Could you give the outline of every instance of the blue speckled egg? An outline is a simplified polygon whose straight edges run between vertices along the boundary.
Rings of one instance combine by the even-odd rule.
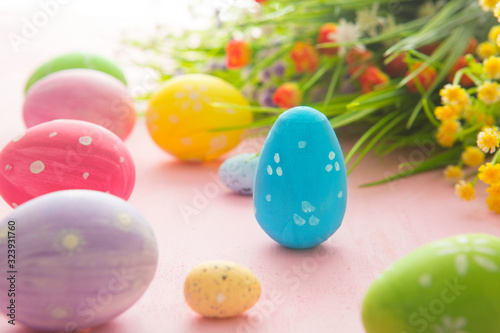
[[[243,195],[252,195],[257,166],[260,158],[254,153],[244,153],[242,154],[236,155],[228,159],[222,163],[219,169],[219,177],[224,184],[233,191]]]
[[[254,202],[256,219],[265,232],[277,242],[287,247],[300,249],[313,247],[325,241],[340,227],[346,209],[347,181],[344,158],[336,135],[325,115],[311,107],[295,107],[283,113],[277,120],[271,130],[262,150],[257,170],[254,188]]]

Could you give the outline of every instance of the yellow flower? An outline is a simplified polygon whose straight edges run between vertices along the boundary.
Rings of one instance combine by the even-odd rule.
[[[494,153],[499,146],[500,137],[500,133],[498,127],[488,127],[479,132],[477,139],[477,145],[482,151],[486,153],[491,152],[489,153]]]
[[[490,210],[498,214],[500,214],[500,183],[490,186],[487,190],[488,194],[489,193],[488,197],[486,201]]]
[[[476,167],[484,163],[485,155],[478,147],[470,146],[468,146],[462,154],[461,157],[465,165],[472,167]]]
[[[491,185],[495,184],[500,182],[500,164],[496,164],[494,165],[491,163],[485,163],[487,164],[483,165],[479,168],[479,179],[483,181],[485,183]]]
[[[460,118],[461,114],[461,111],[449,105],[445,105],[443,106],[439,106],[435,108],[434,113],[437,119],[441,121],[450,120],[454,120]]]
[[[483,62],[484,71],[490,79],[499,79],[500,77],[500,57],[493,56],[486,59]]]
[[[449,120],[441,123],[437,130],[436,137],[439,144],[443,147],[448,147],[446,148],[452,147],[456,140],[455,135],[461,130],[461,126],[459,122],[455,120]]]
[[[458,85],[446,84],[440,92],[441,99],[444,105],[450,105],[460,110],[461,111],[465,109],[470,103],[470,98],[466,91],[460,86]]]
[[[500,25],[496,25],[498,26],[493,26],[490,30],[488,34],[488,40],[493,43],[496,43],[497,39],[500,34]]]
[[[479,0],[479,3],[483,10],[486,11],[493,11],[496,7],[497,4],[499,0]]]
[[[493,11],[495,17],[499,20],[500,20],[500,5],[497,0],[497,4]]]
[[[479,44],[476,50],[476,52],[479,57],[479,58],[484,59],[488,58],[497,54],[497,46],[494,44],[490,42],[484,42]]]
[[[446,178],[454,183],[455,183],[463,179],[464,174],[461,168],[458,166],[449,165],[446,169],[445,168],[444,174]]]
[[[478,88],[478,92],[477,97],[482,101],[487,104],[492,104],[497,103],[500,99],[500,93],[499,84],[496,82],[485,82],[480,86]]]
[[[460,182],[455,185],[455,193],[462,199],[468,201],[474,200],[475,198],[475,190],[474,186],[470,183],[466,183],[463,179]]]

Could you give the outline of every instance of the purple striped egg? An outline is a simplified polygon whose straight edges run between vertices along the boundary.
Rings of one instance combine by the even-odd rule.
[[[42,330],[71,332],[100,325],[119,315],[133,305],[143,294],[152,280],[157,266],[158,252],[155,236],[148,222],[130,204],[115,196],[101,192],[86,190],[67,190],[51,193],[38,197],[21,205],[0,221],[0,271],[6,273],[9,279],[0,278],[0,304],[12,307],[2,310],[15,315],[15,323],[21,323],[31,328]],[[10,315],[7,320],[14,319]]]

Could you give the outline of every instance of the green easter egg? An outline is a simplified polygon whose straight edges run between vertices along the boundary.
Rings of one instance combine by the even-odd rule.
[[[484,234],[466,234],[441,240],[424,246],[402,258],[385,271],[370,287],[365,297],[362,307],[362,318],[367,333],[500,333],[500,238]]]
[[[28,80],[25,89],[25,93],[35,82],[48,75],[61,70],[80,68],[97,70],[113,76],[126,84],[126,80],[122,71],[115,63],[103,57],[97,55],[86,53],[70,53],[55,58],[45,63],[38,67]]]

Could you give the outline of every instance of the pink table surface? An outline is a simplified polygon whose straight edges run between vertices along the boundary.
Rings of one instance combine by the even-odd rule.
[[[398,163],[412,158],[420,158],[424,152],[420,149],[392,155],[384,159],[369,156],[349,177],[348,209],[342,227],[323,245],[307,251],[296,251],[280,247],[260,229],[254,217],[252,200],[232,193],[219,182],[216,175],[220,161],[199,165],[186,164],[175,160],[159,149],[149,137],[144,122],[140,120],[126,143],[135,159],[137,172],[136,186],[129,202],[149,220],[156,234],[160,253],[159,266],[154,280],[145,294],[131,309],[108,324],[91,331],[108,333],[121,332],[317,332],[364,333],[360,317],[360,308],[364,293],[374,278],[395,260],[426,243],[441,238],[467,232],[485,232],[500,236],[500,217],[489,212],[486,206],[484,188],[479,188],[478,201],[466,204],[454,196],[452,186],[444,181],[440,172],[433,172],[372,188],[359,188],[360,184],[385,176],[396,170]],[[40,10],[36,2],[16,9],[12,0],[10,5],[0,5],[0,147],[24,130],[21,114],[24,83],[31,72],[40,62],[62,53],[77,50],[88,50],[112,57],[117,47],[120,30],[125,27],[139,27],[148,22],[148,12],[158,20],[158,6],[171,6],[165,17],[182,21],[176,15],[176,2],[147,1],[129,8],[124,14],[116,14],[109,3],[100,12],[97,0],[86,4],[87,11],[81,11],[82,1],[70,2],[16,54],[4,37],[8,31],[20,31],[21,19]],[[250,268],[262,282],[263,292],[258,304],[245,314],[229,320],[211,320],[199,318],[184,302],[183,293],[184,278],[193,266],[203,261],[224,259],[237,262]],[[141,87],[145,76],[124,65],[132,89]],[[32,332],[20,326],[7,325],[7,318],[0,316],[0,332],[11,333]],[[263,140],[242,143],[233,153],[258,150]],[[345,152],[353,142],[341,132],[339,136]],[[195,207],[197,214],[188,217],[182,215],[182,207]],[[5,215],[12,209],[1,200],[0,217]],[[109,1],[118,7],[121,1]]]

